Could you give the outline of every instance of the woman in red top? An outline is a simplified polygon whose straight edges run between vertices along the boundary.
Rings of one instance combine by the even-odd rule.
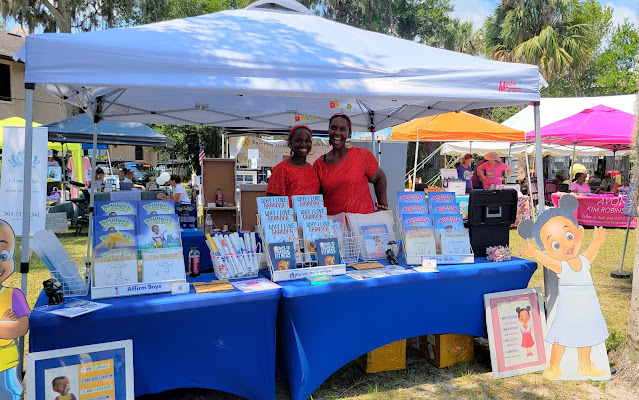
[[[292,128],[289,134],[288,140],[288,144],[293,154],[287,159],[276,165],[272,172],[266,191],[269,196],[289,196],[289,200],[292,195],[310,195],[319,194],[319,180],[311,165],[307,163],[306,158],[312,147],[312,130],[308,127],[304,125],[299,125]]]
[[[346,148],[346,140],[351,136],[351,121],[345,114],[337,113],[332,116],[329,121],[329,142],[333,148],[325,155],[316,160],[313,167],[319,178],[324,198],[324,202],[328,215],[333,215],[343,212],[366,214],[375,212],[375,207],[369,189],[369,182],[373,183],[378,203],[377,209],[388,209],[387,192],[387,180],[374,155],[368,150],[354,147]]]

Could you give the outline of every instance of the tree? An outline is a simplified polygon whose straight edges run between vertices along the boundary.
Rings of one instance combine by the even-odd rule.
[[[197,171],[199,167],[199,143],[201,143],[208,158],[221,156],[221,128],[217,127],[189,125],[169,125],[157,124],[150,126],[157,131],[175,140],[175,147],[171,150],[171,156],[180,159],[188,160],[192,167]]]
[[[595,84],[600,89],[598,94],[603,95],[626,94],[635,92],[638,75],[637,54],[639,54],[639,35],[635,27],[626,21],[622,24],[617,26],[613,33],[609,44],[602,54],[598,56],[593,64],[594,69],[598,72],[595,79]]]
[[[489,57],[499,60],[530,63],[538,65],[547,81],[571,69],[582,72],[590,60],[592,51],[597,47],[596,32],[587,12],[587,3],[583,3],[578,0],[503,0],[492,15],[488,17],[484,25],[486,50]]]
[[[189,17],[207,14],[229,9],[243,8],[255,1],[253,0],[165,0],[161,1],[143,1],[134,22],[141,24],[173,19]]]

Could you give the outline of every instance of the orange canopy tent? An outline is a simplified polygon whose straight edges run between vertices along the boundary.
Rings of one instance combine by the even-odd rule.
[[[392,128],[391,140],[420,141],[497,141],[525,142],[525,132],[513,129],[480,117],[464,112],[451,112],[442,114],[415,119]]]

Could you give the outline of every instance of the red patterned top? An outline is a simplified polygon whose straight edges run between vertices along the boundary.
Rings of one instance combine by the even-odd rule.
[[[343,212],[369,214],[375,211],[374,204],[369,189],[368,178],[375,174],[378,168],[378,163],[374,155],[366,149],[351,147],[348,151],[346,156],[339,164],[330,165],[325,163],[322,156],[315,161],[313,167],[319,178],[324,197],[325,206],[329,215],[333,215]]]
[[[302,167],[292,165],[286,161],[281,161],[272,171],[271,178],[269,179],[266,192],[282,196],[289,196],[289,201],[291,196],[296,195],[312,195],[320,193],[320,187],[319,180],[312,166],[308,163]]]

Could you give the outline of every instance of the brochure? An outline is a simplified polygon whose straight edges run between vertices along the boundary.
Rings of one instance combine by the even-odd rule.
[[[97,217],[129,215],[137,215],[137,205],[135,201],[95,201],[95,214]]]
[[[291,197],[293,208],[295,212],[303,208],[319,208],[324,206],[323,197],[322,195],[295,195]]]
[[[304,245],[305,250],[311,253],[315,252],[315,241],[318,239],[332,238],[336,237],[336,231],[332,220],[309,220],[301,222]]]
[[[398,192],[397,200],[398,204],[401,203],[413,203],[426,204],[426,197],[424,191],[418,192]]]
[[[249,293],[261,291],[277,289],[282,287],[278,285],[265,278],[259,278],[257,279],[246,280],[233,282],[231,284],[236,288],[240,290],[245,293]]]
[[[275,209],[268,209],[263,211],[260,216],[261,222],[263,224],[271,222],[294,222],[293,214],[293,210],[290,208],[277,208]]]
[[[140,217],[144,217],[154,215],[168,215],[176,213],[175,209],[175,205],[173,200],[144,200],[138,202],[138,213]]]
[[[292,242],[279,242],[277,243],[269,243],[269,256],[270,256],[272,265],[274,270],[285,270],[292,269],[296,268],[295,249]]]
[[[327,220],[327,211],[325,207],[321,206],[320,207],[306,208],[297,208],[296,214],[297,222],[301,225],[304,221],[317,220]]]
[[[387,243],[391,240],[387,225],[366,225],[361,227],[364,244],[364,252],[367,259],[386,258],[385,254],[386,250],[392,248]]]
[[[135,216],[125,215],[120,216],[101,216],[103,217],[95,216],[95,222],[96,220],[94,231],[96,234],[102,234],[106,232],[125,231],[136,231],[136,220]]]
[[[175,213],[170,215],[152,215],[140,218],[140,227],[138,239],[138,245],[141,250],[157,248],[162,248],[181,247],[180,234],[178,217]]]
[[[327,239],[319,239],[315,241],[315,247],[317,254],[317,258],[318,266],[327,266],[331,265],[342,264],[341,259],[338,240],[335,238],[329,238]]]
[[[111,304],[101,303],[85,300],[74,299],[72,300],[68,300],[61,304],[55,305],[45,305],[34,308],[34,311],[45,312],[65,317],[72,318],[98,310],[107,307],[111,306]]]
[[[286,208],[289,208],[289,200],[288,196],[269,196],[265,197],[258,197],[257,200],[258,212],[260,215],[266,210]]]

